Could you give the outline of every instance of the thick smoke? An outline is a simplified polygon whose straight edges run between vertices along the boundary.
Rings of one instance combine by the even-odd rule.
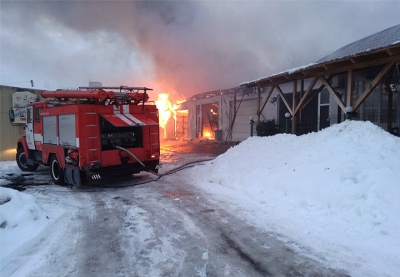
[[[62,86],[75,87],[86,84],[91,79],[102,82],[106,85],[134,85],[154,87],[159,92],[171,92],[177,98],[187,97],[200,92],[234,87],[240,83],[313,62],[334,50],[355,40],[396,24],[397,12],[392,3],[362,2],[353,2],[285,1],[220,1],[57,1],[1,2],[1,25],[2,67],[9,67],[8,75],[1,73],[1,82],[13,75],[22,74],[21,78],[48,78],[51,88]]]

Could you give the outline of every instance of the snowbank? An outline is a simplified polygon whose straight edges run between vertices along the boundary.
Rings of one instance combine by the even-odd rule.
[[[400,271],[400,200],[400,139],[388,133],[369,122],[346,121],[316,133],[299,136],[281,134],[271,137],[252,137],[238,145],[205,166],[191,170],[192,180],[202,179],[204,187],[211,189],[211,185],[218,185],[235,191],[256,203],[259,216],[254,216],[253,220],[259,224],[278,231],[300,243],[313,248],[331,260],[338,260],[338,266],[346,262],[348,267],[359,268],[351,274],[361,276],[377,272],[381,276],[396,276]]]
[[[49,222],[49,220],[46,213],[36,201],[33,196],[11,189],[0,187],[0,250],[1,248],[0,256],[0,260],[9,255],[13,251],[37,235],[46,227]]]
[[[189,176],[193,184],[211,191],[214,197],[236,201],[238,207],[242,207],[247,219],[261,227],[281,234],[303,246],[313,249],[318,258],[332,266],[348,270],[351,276],[397,276],[400,271],[400,191],[400,139],[367,122],[346,121],[340,124],[332,126],[322,131],[301,136],[282,134],[267,138],[256,137],[250,138],[203,166],[198,166],[182,173]],[[54,221],[64,212],[56,203],[47,203],[47,213],[30,195],[9,189],[0,187],[0,261],[4,262],[5,257],[50,226],[49,216]],[[1,162],[0,169],[3,173],[18,170],[14,162]],[[5,184],[7,180],[0,180],[0,185]]]

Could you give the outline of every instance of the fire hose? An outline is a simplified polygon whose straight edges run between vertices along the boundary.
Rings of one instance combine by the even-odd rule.
[[[156,176],[157,176],[157,178],[152,180],[145,181],[140,183],[131,184],[127,185],[115,186],[116,185],[110,186],[99,185],[93,186],[91,184],[90,188],[102,187],[103,188],[120,188],[140,185],[148,183],[157,181],[161,178],[165,176],[173,174],[190,167],[192,167],[202,162],[205,162],[213,160],[215,158],[206,158],[208,159],[203,159],[190,162],[184,164],[170,170],[162,174],[160,174],[150,171],[146,171],[148,172]],[[146,167],[143,163],[143,162],[139,160],[139,158],[130,151],[127,149],[120,146],[114,146],[117,148],[127,153],[137,161],[141,166]],[[83,186],[81,186],[82,190]],[[72,184],[71,187],[72,189]]]
[[[151,182],[157,181],[164,176],[173,174],[177,172],[187,168],[192,167],[199,163],[209,161],[215,159],[213,158],[208,158],[206,159],[205,159],[189,162],[177,167],[170,170],[162,174],[159,174],[154,172],[148,171],[153,175],[157,176],[157,179],[143,182],[134,185],[139,185]],[[118,146],[115,147],[119,149],[126,152],[127,153],[132,157],[140,164],[144,167],[146,166],[132,153],[132,152],[125,148]],[[116,187],[128,187],[132,185],[125,185],[123,186],[118,186]],[[116,186],[112,186],[114,189]]]
[[[136,157],[137,156],[132,153],[132,152],[127,149],[120,146],[114,146],[117,148],[123,151],[124,151],[134,158],[138,163],[144,167],[146,167],[141,160]],[[154,172],[150,171],[148,171],[152,174],[157,176],[161,176],[160,175]]]
[[[213,158],[207,158],[209,159],[205,159],[192,162],[186,163],[163,174],[159,174],[151,171],[148,172],[158,177],[158,179],[157,180],[163,176],[167,175],[172,174],[185,168],[189,166],[190,165],[202,162],[213,160]],[[145,166],[142,161],[133,154],[132,152],[127,149],[120,146],[116,146],[116,148],[126,152],[135,159],[138,163],[144,167],[146,167]]]

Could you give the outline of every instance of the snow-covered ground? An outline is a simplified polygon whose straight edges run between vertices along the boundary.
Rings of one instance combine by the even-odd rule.
[[[40,205],[36,201],[34,197],[28,194],[22,193],[12,189],[4,188],[0,188],[0,262],[13,251],[18,248],[45,229],[49,222],[49,217]],[[2,171],[6,168],[15,166],[15,162],[2,162],[1,167]]]
[[[189,176],[194,185],[207,191],[216,199],[222,199],[231,201],[242,207],[248,221],[255,225],[282,235],[311,250],[334,267],[344,269],[354,276],[399,276],[400,270],[400,139],[367,122],[346,121],[319,132],[300,136],[281,134],[271,137],[253,137],[232,148],[214,160],[180,173]],[[58,207],[53,210],[50,203],[38,203],[37,199],[26,193],[0,187],[0,261],[4,260],[10,253],[24,245],[52,224],[62,213]],[[15,162],[0,162],[0,172],[18,172]],[[0,186],[8,182],[4,179],[0,179]]]

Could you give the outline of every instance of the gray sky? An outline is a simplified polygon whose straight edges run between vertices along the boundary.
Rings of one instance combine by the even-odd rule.
[[[105,86],[119,85],[146,86],[156,89],[154,93],[169,92],[175,98],[184,98],[200,92],[235,87],[241,83],[314,62],[346,44],[400,23],[400,1],[295,1],[210,0],[206,1],[0,1],[0,85],[30,87],[30,80],[34,81],[35,88],[43,89],[74,88],[88,85],[89,81],[100,81]]]

